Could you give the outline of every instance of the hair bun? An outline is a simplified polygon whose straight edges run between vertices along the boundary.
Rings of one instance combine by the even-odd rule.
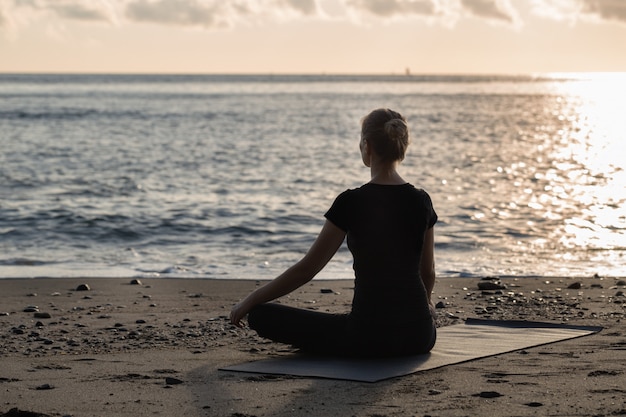
[[[390,120],[385,123],[384,128],[385,132],[390,139],[394,141],[398,141],[404,144],[408,144],[408,135],[409,137],[408,127],[407,123],[403,120],[399,118],[395,118]]]

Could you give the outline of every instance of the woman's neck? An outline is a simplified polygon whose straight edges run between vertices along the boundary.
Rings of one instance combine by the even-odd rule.
[[[371,183],[383,185],[401,185],[407,183],[398,173],[396,169],[396,162],[391,165],[385,164],[386,165],[372,164],[370,168],[371,176],[370,184]]]

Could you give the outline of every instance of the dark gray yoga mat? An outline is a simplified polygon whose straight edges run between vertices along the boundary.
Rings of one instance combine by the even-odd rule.
[[[375,359],[359,359],[324,357],[297,354],[292,356],[277,357],[220,368],[219,370],[255,373],[312,377],[369,382],[374,382],[436,368],[513,351],[583,336],[599,332],[603,327],[580,326],[552,323],[468,319],[465,323],[439,328],[435,348],[427,354],[395,358]]]

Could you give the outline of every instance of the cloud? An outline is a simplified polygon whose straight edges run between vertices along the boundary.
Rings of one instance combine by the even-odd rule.
[[[49,23],[51,17],[61,21],[66,20],[89,22],[148,23],[186,27],[201,27],[208,29],[230,27],[237,21],[272,17],[277,18],[289,18],[295,16],[319,16],[318,0],[265,0],[261,2],[257,0],[86,0],[0,0],[0,27],[6,27],[14,18],[25,25],[39,19]]]
[[[316,0],[285,0],[284,3],[289,7],[305,15],[316,15],[319,10]]]
[[[437,21],[445,26],[451,27],[461,19],[468,16],[474,16],[482,19],[509,24],[516,24],[520,22],[518,14],[511,4],[509,0],[343,0],[346,6],[358,12],[365,12],[371,16],[382,18],[389,18],[398,16],[409,17],[417,16]]]
[[[492,22],[520,25],[521,19],[511,0],[33,0],[0,0],[0,28],[7,33],[38,24],[60,27],[70,21],[88,24],[100,22],[120,25],[146,23],[158,25],[197,28],[208,30],[228,28],[241,24],[265,24],[269,21],[284,21],[296,18],[326,19],[330,17],[322,11],[329,8],[335,11],[334,19],[354,19],[353,23],[366,22],[360,17],[367,17],[370,23],[373,19],[387,20],[398,17],[409,18],[415,17],[428,19],[433,23],[451,27],[462,19],[470,16]],[[626,22],[626,0],[521,0],[530,2],[533,14],[554,20],[568,20],[574,23],[580,20]],[[327,5],[324,9],[320,7],[320,3]]]
[[[626,22],[626,1],[622,0],[582,0],[582,12],[586,14],[595,15],[606,20],[615,20],[623,22]]]
[[[222,28],[232,26],[236,20],[254,19],[258,17],[281,17],[293,15],[317,15],[319,10],[316,0],[267,0],[263,2],[252,0],[131,0],[125,5],[124,16],[132,22],[137,22],[184,26],[200,26],[206,28]]]
[[[461,0],[462,7],[467,10],[472,14],[478,17],[486,18],[491,20],[502,21],[512,23],[516,20],[515,11],[511,5],[507,0]]]
[[[432,0],[347,0],[346,5],[354,9],[361,11],[365,11],[375,16],[384,17],[415,15],[431,15],[435,14],[436,10],[435,6]]]
[[[160,0],[156,1],[136,0],[127,4],[125,11],[125,16],[132,21],[139,22],[145,22],[169,25],[192,26],[215,27],[228,26],[224,18],[224,10],[228,2],[202,3],[196,0],[189,0],[185,1],[177,0]]]
[[[103,1],[65,0],[45,1],[47,0],[0,0],[0,15],[5,17],[0,19],[0,26],[16,22],[22,23],[35,21],[37,16],[45,18],[52,16],[67,20],[73,20],[90,22],[101,21],[110,21],[111,17],[109,9]]]
[[[533,0],[533,10],[534,14],[550,19],[564,21],[569,21],[573,24],[581,20],[600,22],[605,21],[614,21],[626,23],[626,1],[622,0]]]
[[[90,7],[80,3],[69,3],[55,3],[49,4],[49,9],[59,15],[60,17],[77,20],[92,21],[108,21],[109,18],[105,12],[101,9]]]

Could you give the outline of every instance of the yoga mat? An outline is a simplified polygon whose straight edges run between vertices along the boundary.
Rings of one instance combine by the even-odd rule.
[[[375,359],[362,359],[340,358],[304,355],[300,354],[251,362],[220,368],[220,370],[229,371],[310,377],[369,382],[375,382],[427,370],[531,347],[579,337],[599,332],[603,327],[578,326],[555,323],[548,323],[521,321],[505,321],[469,319],[463,324],[442,327],[437,329],[437,341],[434,349],[428,354],[393,358]]]

